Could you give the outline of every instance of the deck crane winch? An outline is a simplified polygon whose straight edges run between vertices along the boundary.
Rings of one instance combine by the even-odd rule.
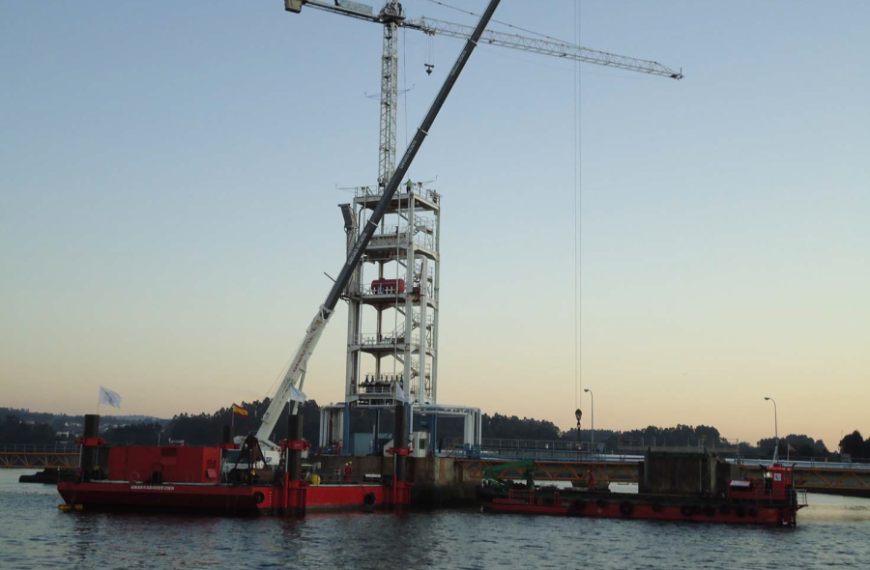
[[[474,47],[481,42],[493,45],[675,79],[682,79],[683,74],[656,62],[613,54],[544,38],[534,38],[484,29],[500,0],[491,0],[478,25],[474,27],[427,18],[407,19],[399,0],[387,0],[377,15],[371,6],[349,0],[336,0],[329,2],[318,0],[285,0],[285,11],[300,13],[303,5],[383,25],[384,32],[381,79],[379,168],[378,182],[383,194],[350,252],[324,303],[320,306],[290,364],[277,391],[268,408],[256,436],[264,447],[272,449],[278,447],[269,440],[283,409],[291,399],[291,388],[302,388],[308,361],[369,242],[443,103]],[[396,32],[399,27],[419,31],[431,35],[441,35],[468,40],[396,169],[396,145],[398,90],[398,36]]]

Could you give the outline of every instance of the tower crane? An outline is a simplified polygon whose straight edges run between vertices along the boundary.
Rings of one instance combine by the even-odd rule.
[[[408,19],[399,0],[388,0],[376,15],[372,6],[349,0],[337,0],[328,2],[321,0],[285,0],[285,11],[299,14],[304,6],[383,25],[383,46],[381,75],[379,162],[378,183],[382,191],[395,168],[397,131],[398,87],[398,28],[416,30],[432,36],[439,35],[465,40],[472,36],[473,27],[425,17]],[[546,38],[536,38],[486,29],[482,34],[480,42],[487,44],[576,61],[664,77],[678,80],[684,78],[682,73],[656,62],[604,52]]]
[[[276,445],[269,440],[283,409],[291,399],[294,389],[301,389],[309,360],[371,238],[455,81],[475,46],[482,43],[675,79],[682,79],[683,74],[656,62],[607,53],[549,39],[528,37],[485,29],[500,0],[491,0],[476,28],[429,18],[407,19],[399,0],[388,0],[376,15],[372,6],[349,0],[334,0],[330,3],[322,0],[285,0],[285,11],[300,13],[305,6],[384,25],[381,84],[379,165],[378,182],[382,196],[359,235],[325,301],[318,309],[284,375],[283,379],[264,416],[256,437],[266,449],[276,449]],[[466,44],[408,147],[397,169],[396,162],[396,146],[398,87],[398,28],[412,29],[431,35],[442,35],[466,40]]]

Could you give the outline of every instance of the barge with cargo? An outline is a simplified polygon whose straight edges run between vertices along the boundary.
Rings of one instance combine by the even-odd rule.
[[[321,478],[303,464],[303,454],[308,448],[307,442],[301,439],[301,415],[297,415],[291,431],[294,438],[281,441],[274,462],[268,461],[255,436],[249,436],[240,444],[231,442],[226,429],[224,442],[216,446],[131,446],[109,447],[99,435],[99,416],[88,414],[85,418],[85,436],[78,441],[81,446],[79,466],[74,480],[60,480],[56,487],[64,501],[61,510],[156,512],[174,512],[239,516],[280,515],[299,516],[311,511],[405,509],[410,501],[410,484],[404,481],[404,463],[408,449],[394,448],[394,472],[389,475],[375,475],[362,482],[351,482],[350,478],[331,484],[320,484]]]
[[[794,489],[793,468],[778,463],[763,469],[763,477],[759,479],[741,479],[736,467],[709,453],[648,452],[640,466],[638,493],[617,493],[597,488],[593,482],[586,488],[560,488],[553,486],[536,486],[533,480],[535,463],[514,464],[513,469],[521,468],[527,481],[523,484],[490,476],[481,488],[481,497],[484,510],[489,512],[632,519],[788,526],[797,526],[797,512],[807,505],[805,491]]]

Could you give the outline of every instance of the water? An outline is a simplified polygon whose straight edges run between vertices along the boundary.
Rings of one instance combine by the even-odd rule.
[[[390,513],[314,515],[301,519],[270,518],[244,519],[93,513],[61,513],[56,508],[62,501],[52,486],[16,483],[23,470],[4,470],[0,472],[0,569],[72,568],[167,569],[228,568],[340,568],[393,570],[441,568],[476,569],[484,568],[623,569],[761,569],[870,568],[870,499],[809,495],[810,508],[800,511],[798,529],[761,527],[482,514],[473,510],[394,515]]]

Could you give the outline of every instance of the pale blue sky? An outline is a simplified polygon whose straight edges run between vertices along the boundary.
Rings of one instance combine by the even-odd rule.
[[[91,412],[100,383],[124,395],[125,412],[167,416],[264,396],[306,328],[342,259],[343,237],[337,204],[350,197],[334,188],[375,182],[379,107],[364,95],[379,91],[380,27],[309,9],[286,15],[280,1],[5,2],[0,8],[0,403],[46,411]],[[870,395],[870,80],[870,4],[863,2],[581,2],[581,44],[684,68],[683,82],[588,66],[581,71],[582,120],[583,384],[596,390],[596,426],[619,429],[690,422],[716,425],[728,436],[754,441],[770,432],[768,394],[779,401],[781,432],[808,432],[834,446],[841,429],[870,431],[865,405]],[[411,170],[413,179],[435,179],[445,198],[440,399],[496,411],[547,418],[567,429],[573,419],[573,65],[567,62],[483,45],[473,56]],[[435,37],[435,74],[424,75],[428,38],[409,31],[401,52],[409,128],[413,132],[462,44]],[[495,18],[570,41],[576,3],[570,0],[504,1]],[[306,392],[323,403],[342,398],[344,309],[333,320],[312,363]],[[407,0],[407,13],[473,24],[472,18],[422,0]],[[405,145],[405,107],[400,109],[399,152]],[[480,12],[485,1],[452,1]]]

